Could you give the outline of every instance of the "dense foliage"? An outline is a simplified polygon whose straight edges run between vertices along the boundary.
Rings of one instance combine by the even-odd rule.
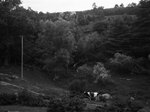
[[[85,90],[86,88],[86,82],[81,80],[74,80],[69,86],[69,91],[70,89],[71,96],[78,95],[82,94]],[[82,85],[82,86],[81,87],[81,85]]]
[[[49,97],[48,99],[48,96],[46,100],[43,96],[34,94],[26,90],[22,90],[24,91],[21,91],[17,93],[4,93],[0,94],[0,100],[1,98],[0,105],[12,105],[16,104],[17,105],[28,106],[32,106],[37,107],[35,106],[40,107],[47,107],[49,103],[49,101],[51,98]]]
[[[86,105],[85,102],[80,99],[76,97],[72,98],[64,98],[60,100],[56,100],[56,99],[50,101],[47,112],[83,112],[84,109]]]
[[[45,13],[33,11],[31,8],[25,9],[20,6],[21,2],[20,0],[1,0],[0,3],[0,65],[2,66],[15,65],[19,65],[21,60],[21,36],[25,37],[24,38],[24,62],[25,64],[39,67],[44,70],[53,78],[59,78],[66,77],[70,76],[70,70],[74,70],[83,65],[87,63],[103,62],[104,63],[114,56],[115,53],[125,54],[134,58],[144,58],[144,60],[148,60],[148,56],[150,53],[150,37],[149,39],[150,33],[149,34],[150,25],[150,18],[149,14],[150,8],[150,0],[141,0],[138,5],[133,3],[124,8],[123,3],[119,6],[116,5],[114,9],[104,9],[104,7],[97,7],[95,3],[92,10],[80,12],[49,13]]]
[[[114,56],[114,58],[111,58],[109,64],[111,70],[121,73],[129,73],[127,74],[131,73],[134,68],[134,64],[135,64],[133,59],[132,58],[132,57],[124,55],[125,54],[115,53]]]
[[[86,106],[85,102],[81,99],[81,95],[86,91],[93,90],[99,91],[96,86],[100,89],[104,89],[107,85],[109,89],[115,91],[119,90],[126,90],[124,84],[122,89],[119,87],[121,86],[116,87],[117,81],[115,83],[113,78],[118,78],[112,76],[115,74],[129,75],[133,75],[137,74],[144,75],[150,75],[150,0],[141,0],[139,4],[131,3],[126,7],[122,4],[118,5],[116,4],[114,8],[108,9],[104,9],[104,7],[97,7],[95,3],[93,5],[93,9],[91,10],[75,12],[51,13],[36,12],[30,8],[26,9],[21,6],[21,0],[0,0],[0,66],[8,66],[15,65],[20,66],[21,62],[21,38],[22,36],[24,41],[23,45],[24,65],[31,68],[36,67],[45,72],[54,81],[58,81],[58,85],[62,83],[65,79],[67,86],[63,87],[69,89],[70,94],[69,98],[45,98],[42,96],[32,94],[28,91],[24,91],[18,94],[0,94],[0,105],[12,105],[16,104],[28,106],[48,106],[47,112],[83,112]],[[132,102],[129,100],[125,102],[118,98],[113,98],[113,102],[104,102],[107,104],[103,107],[97,107],[95,112],[136,112],[143,107],[136,102]],[[144,94],[137,90],[141,96]],[[130,79],[122,79],[128,82]],[[112,96],[118,92],[112,92]],[[146,88],[142,87],[142,91]],[[106,91],[102,93],[110,93]],[[132,89],[132,87],[127,89]]]

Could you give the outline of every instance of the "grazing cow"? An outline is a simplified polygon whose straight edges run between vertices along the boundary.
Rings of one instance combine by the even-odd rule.
[[[109,94],[108,93],[102,94],[98,92],[84,92],[84,98],[88,98],[89,100],[100,101],[104,101],[112,99],[112,96]]]
[[[112,98],[110,94],[106,93],[101,95],[104,99],[108,100]]]
[[[83,97],[87,99],[91,100],[90,93],[91,92],[86,92],[86,90],[83,94]]]
[[[90,96],[91,100],[95,100],[94,96],[94,92],[90,92]]]
[[[91,100],[95,100],[97,96],[99,93],[97,92],[84,92],[84,97],[90,99]]]
[[[89,92],[84,92],[84,97],[90,97],[90,96]]]
[[[97,96],[95,98],[96,101],[100,101],[101,97],[102,97],[101,94],[97,94]]]
[[[91,92],[91,96],[92,100],[94,100],[95,101],[97,97],[97,95],[100,93],[96,92]]]
[[[94,92],[94,97],[96,97],[99,93],[98,92]]]
[[[109,94],[108,93],[102,94],[99,93],[96,97],[95,100],[98,101],[104,101],[112,99],[112,96]]]

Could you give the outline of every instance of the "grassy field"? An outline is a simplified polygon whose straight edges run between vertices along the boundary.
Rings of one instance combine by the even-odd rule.
[[[142,101],[148,104],[149,103],[150,105],[150,76],[146,76],[142,75],[144,76],[140,75],[142,76],[138,75],[140,76],[136,75],[132,75],[134,76],[115,76],[113,77],[116,84],[116,87],[113,89],[115,89],[114,91],[116,95],[129,96],[135,97],[134,98]]]
[[[12,93],[19,91],[23,88],[27,89],[31,91],[34,91],[38,93],[43,93],[49,95],[55,95],[59,96],[57,95],[63,96],[61,95],[67,94],[68,91],[62,88],[57,86],[57,84],[50,80],[48,76],[42,72],[38,70],[26,70],[25,68],[24,73],[24,78],[22,81],[20,78],[12,80],[6,80],[5,82],[12,84],[13,85],[5,85],[5,86],[0,84],[0,93],[5,92],[5,93],[9,93],[14,92]],[[20,77],[20,68],[16,67],[10,67],[12,68],[7,69],[9,68],[2,68],[0,69],[0,73],[3,73],[11,75],[15,75],[19,77]],[[11,86],[14,85],[16,86]],[[19,87],[16,87],[17,86]]]
[[[11,111],[14,112],[46,112],[47,108],[41,107],[43,108],[39,107],[32,107],[18,106],[0,106],[0,112],[10,111],[11,112]]]

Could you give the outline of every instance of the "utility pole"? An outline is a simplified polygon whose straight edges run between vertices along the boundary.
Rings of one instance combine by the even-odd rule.
[[[21,36],[21,79],[23,79],[23,36]]]

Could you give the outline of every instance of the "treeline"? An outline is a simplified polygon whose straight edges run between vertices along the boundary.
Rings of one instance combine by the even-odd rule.
[[[148,59],[148,55],[150,54],[150,14],[150,0],[141,0],[137,6],[131,7],[120,7],[109,9],[105,9],[102,7],[96,8],[96,7],[89,11],[75,12],[53,13],[45,13],[33,11],[31,8],[26,9],[20,6],[21,3],[20,0],[0,0],[0,64],[1,66],[5,65],[16,64],[16,65],[20,64],[21,50],[21,36],[25,37],[24,38],[24,60],[25,64],[37,66],[49,72],[53,72],[64,75],[68,74],[69,70],[77,67],[86,63],[92,62],[106,62],[110,58],[116,53],[120,53],[131,56],[134,58],[141,58]]]

